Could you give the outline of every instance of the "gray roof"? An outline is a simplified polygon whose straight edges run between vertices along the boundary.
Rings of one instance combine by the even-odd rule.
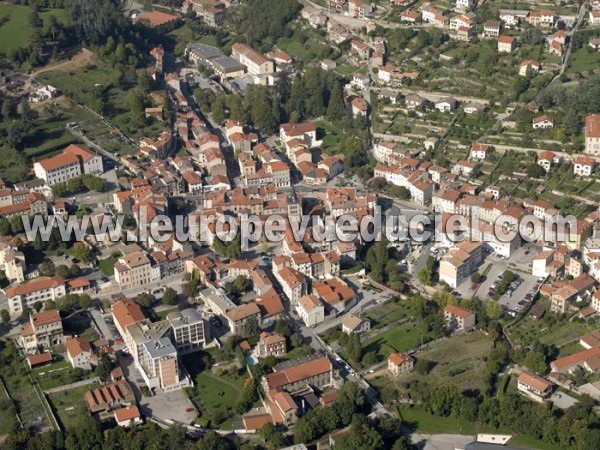
[[[215,59],[211,61],[214,66],[216,66],[225,72],[238,70],[244,67],[241,63],[234,59],[225,55],[224,57],[220,57]]]
[[[176,354],[176,350],[169,338],[163,337],[156,341],[150,342],[146,342],[143,344],[145,348],[149,354],[153,359],[158,358],[169,356]]]
[[[202,318],[196,310],[192,308],[188,308],[180,312],[175,312],[171,313],[166,316],[167,319],[171,324],[173,328],[178,328],[189,325],[201,322]]]
[[[201,58],[207,60],[211,60],[215,58],[223,57],[224,53],[219,49],[215,47],[200,43],[194,43],[187,45],[188,52],[192,51],[196,54]]]

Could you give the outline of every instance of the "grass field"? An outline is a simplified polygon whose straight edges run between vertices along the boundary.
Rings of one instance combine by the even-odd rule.
[[[32,33],[31,27],[29,24],[29,19],[32,9],[26,6],[16,5],[0,4],[0,17],[10,16],[10,20],[0,27],[0,52],[5,53],[17,48],[25,46],[28,42]],[[44,29],[47,26],[49,18],[53,15],[60,22],[64,22],[66,18],[65,9],[43,9],[38,13],[44,22]]]
[[[363,354],[374,350],[377,354],[380,361],[386,358],[392,353],[397,352],[404,352],[412,349],[418,346],[421,341],[421,333],[418,327],[411,323],[405,323],[370,339],[363,343]]]
[[[84,397],[85,393],[89,390],[90,386],[82,386],[80,387],[48,395],[48,399],[54,410],[63,428],[67,429],[73,426],[81,416],[87,414],[87,410]]]
[[[116,263],[118,259],[117,257],[112,257],[100,261],[99,263],[99,267],[102,272],[107,276],[112,276],[114,273],[114,266]]]
[[[211,421],[212,427],[227,428],[231,427],[230,417],[233,415],[232,406],[238,397],[239,391],[215,378],[210,376],[205,373],[201,373],[195,378],[196,386],[190,393],[193,401],[196,406],[202,413],[202,419],[206,419]]]

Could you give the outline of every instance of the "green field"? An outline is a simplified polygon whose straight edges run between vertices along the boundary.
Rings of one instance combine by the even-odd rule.
[[[27,6],[0,4],[0,17],[10,16],[10,20],[0,27],[0,52],[5,53],[20,47],[26,46],[32,33],[29,23],[29,19],[32,9]],[[64,9],[43,9],[39,14],[46,26],[51,15],[53,15],[60,22],[64,22],[66,17]]]
[[[90,386],[82,386],[77,388],[72,389],[47,395],[48,399],[63,428],[67,429],[73,426],[81,416],[87,414],[87,410],[84,395],[90,388]]]
[[[0,388],[0,436],[7,434],[17,425],[17,419],[15,413],[15,408],[11,400],[5,395],[4,389]]]
[[[112,257],[99,261],[99,267],[102,272],[107,276],[112,276],[114,273],[114,266],[116,263],[118,259],[117,257]]]
[[[377,353],[379,361],[387,358],[391,353],[398,352],[405,352],[415,348],[421,343],[421,332],[418,327],[411,323],[405,323],[370,339],[363,343],[363,354],[372,351]]]
[[[222,429],[231,427],[230,417],[233,415],[232,407],[239,395],[240,391],[222,382],[216,377],[210,376],[205,373],[201,373],[195,378],[196,386],[188,391],[193,402],[201,413],[201,419],[210,420],[213,428],[217,427]]]

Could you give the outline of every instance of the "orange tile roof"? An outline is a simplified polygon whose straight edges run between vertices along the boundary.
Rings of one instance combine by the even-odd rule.
[[[139,305],[130,299],[123,298],[112,305],[112,313],[115,320],[123,330],[129,325],[141,320],[146,319]]]
[[[462,308],[458,306],[453,305],[449,305],[444,308],[444,311],[456,316],[463,318],[467,317],[472,314],[473,314],[473,312],[464,308]]]
[[[389,362],[390,361],[397,366],[399,366],[405,362],[409,361],[413,361],[413,358],[406,353],[392,353],[388,358]]]
[[[552,386],[552,383],[537,375],[527,372],[523,372],[518,378],[518,382],[526,385],[536,390],[543,392],[551,386]]]
[[[134,405],[132,406],[118,409],[114,411],[114,415],[117,422],[122,422],[135,419],[141,416],[138,407]]]
[[[31,315],[30,319],[30,323],[32,323],[35,327],[49,324],[59,322],[61,321],[60,315],[58,310],[49,310],[51,311],[46,311],[36,314]]]
[[[74,154],[62,154],[55,156],[38,162],[44,170],[49,171],[57,169],[75,163],[79,163],[79,158]]]
[[[80,337],[76,337],[68,340],[66,344],[67,351],[72,359],[83,352],[92,353],[92,349],[88,340]]]
[[[300,364],[269,374],[265,376],[269,389],[273,389],[313,377],[322,374],[332,371],[332,365],[330,361],[327,357],[322,357]]]

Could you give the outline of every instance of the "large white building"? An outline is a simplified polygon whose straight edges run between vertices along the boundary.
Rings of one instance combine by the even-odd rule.
[[[253,75],[267,74],[271,73],[275,70],[273,61],[266,58],[251,48],[243,44],[235,43],[232,47],[232,57],[248,68],[248,72]]]
[[[24,308],[32,308],[37,301],[44,303],[51,300],[54,301],[66,295],[66,291],[65,284],[62,278],[57,276],[49,278],[40,278],[32,280],[22,284],[9,286],[4,291],[8,301],[9,313],[14,317],[22,314]]]
[[[49,187],[69,180],[77,177],[83,174],[98,174],[103,173],[103,168],[102,157],[88,149],[87,148],[72,144],[65,149],[62,154],[34,163],[34,170],[36,177],[44,180]]]

